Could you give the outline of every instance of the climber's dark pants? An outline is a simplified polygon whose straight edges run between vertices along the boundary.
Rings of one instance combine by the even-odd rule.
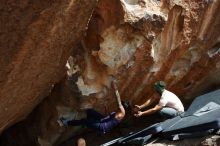
[[[68,124],[66,125],[78,126],[83,125],[81,126],[86,126],[92,128],[99,129],[100,127],[100,121],[103,117],[104,119],[104,116],[93,109],[88,109],[86,110],[87,116],[88,117],[83,119],[77,120],[70,120],[66,119],[65,122]]]

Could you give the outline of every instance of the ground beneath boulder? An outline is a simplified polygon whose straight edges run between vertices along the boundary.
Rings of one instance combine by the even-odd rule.
[[[112,130],[111,133],[104,134],[98,133],[95,131],[90,129],[86,129],[85,131],[78,135],[69,139],[69,140],[60,144],[59,146],[71,146],[76,145],[76,142],[78,138],[82,137],[86,140],[87,146],[98,146],[102,144],[129,133],[130,132],[134,131],[138,131],[154,123],[150,122],[149,123],[149,118],[152,122],[152,119],[154,119],[158,122],[161,120],[156,116],[151,116],[140,119],[132,118],[132,120],[130,119],[132,122],[127,123],[129,122],[126,121],[119,126]],[[157,138],[144,146],[219,146],[220,144],[220,136],[218,135],[210,135],[208,136],[202,137],[175,141],[171,141],[163,139]]]

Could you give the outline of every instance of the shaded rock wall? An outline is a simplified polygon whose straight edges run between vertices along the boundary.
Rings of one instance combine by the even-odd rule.
[[[159,80],[166,80],[169,90],[175,92],[187,106],[186,102],[192,100],[195,96],[219,87],[220,81],[218,77],[220,74],[219,49],[220,38],[219,34],[220,22],[220,12],[218,11],[220,6],[220,1],[215,0],[211,1],[183,0],[185,1],[175,0],[171,1],[165,0],[158,1],[154,0],[100,0],[89,22],[87,31],[83,39],[77,41],[77,45],[74,46],[67,64],[68,71],[60,90],[48,97],[38,108],[35,116],[28,118],[29,120],[40,116],[40,121],[24,124],[20,127],[26,128],[25,134],[32,130],[27,127],[35,125],[37,128],[32,142],[50,145],[64,141],[76,133],[78,127],[63,129],[58,127],[56,120],[61,114],[69,117],[74,116],[75,111],[81,108],[93,107],[104,114],[116,109],[114,97],[110,84],[114,77],[118,80],[119,91],[123,100],[127,99],[133,104],[138,104],[151,97],[154,93],[152,85]],[[75,31],[81,30],[75,27],[67,36],[67,41],[70,36],[74,38]],[[61,69],[57,68],[51,73],[55,74],[55,71],[65,71]],[[45,112],[51,113],[50,119]],[[42,94],[38,97],[42,98],[47,94]],[[46,91],[48,91],[43,86],[39,86]],[[58,38],[55,43],[60,43]],[[62,31],[68,28],[62,27]],[[63,48],[67,46],[65,42]],[[26,69],[21,68],[23,72]],[[50,78],[54,77],[49,74]],[[81,27],[81,23],[77,23]],[[17,137],[9,137],[15,139]],[[16,130],[16,128],[10,131]]]
[[[74,110],[66,106],[78,107],[76,103],[79,103],[79,100],[75,99],[74,101],[72,94],[76,94],[75,92],[71,92],[67,87],[65,82],[60,83],[55,85],[52,91],[50,96],[43,100],[29,115],[26,119],[14,125],[3,132],[0,138],[0,145],[17,146],[33,146],[37,145],[48,146],[55,145],[67,139],[73,135],[80,133],[76,131],[80,128],[78,127],[68,128],[60,128],[58,124],[57,125],[57,120],[60,114],[64,115],[68,115],[68,117],[75,116],[71,114]]]
[[[66,61],[69,56],[70,51],[80,38],[87,25],[89,19],[92,13],[92,11],[96,3],[96,0],[90,1],[90,2],[82,0],[55,0],[57,1],[45,0],[40,1],[36,0],[32,1],[26,0],[1,0],[0,12],[1,10],[0,19],[1,17],[0,29],[0,39],[1,43],[0,52],[0,64],[1,68],[0,73],[0,123],[0,132],[7,127],[27,116],[40,101],[49,94],[55,83],[61,80],[61,79],[65,74],[65,69],[64,69]]]

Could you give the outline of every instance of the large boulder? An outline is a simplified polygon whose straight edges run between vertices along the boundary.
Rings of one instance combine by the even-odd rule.
[[[32,36],[18,42],[22,46],[20,50],[13,50],[15,56],[9,55],[13,60],[12,64],[9,58],[9,64],[2,74],[1,91],[1,102],[2,106],[1,123],[6,126],[11,124],[28,114],[49,92],[55,82],[60,80],[65,71],[64,66],[67,56],[71,55],[67,64],[68,72],[57,90],[55,87],[52,93],[34,112],[25,122],[17,127],[23,127],[23,135],[28,135],[29,131],[34,131],[32,142],[38,141],[41,145],[51,145],[60,143],[77,133],[77,128],[63,129],[58,127],[56,120],[59,116],[64,115],[70,116],[77,110],[82,108],[93,107],[104,114],[108,111],[115,110],[117,105],[114,99],[114,93],[111,87],[111,81],[116,78],[118,82],[119,91],[123,100],[128,100],[133,104],[139,104],[148,98],[152,97],[154,93],[152,86],[155,81],[163,80],[168,84],[168,89],[176,93],[185,104],[197,95],[219,87],[220,83],[218,76],[220,73],[220,34],[218,33],[220,28],[220,1],[204,0],[200,1],[194,0],[172,0],[100,0],[95,8],[88,24],[88,28],[82,40],[75,34],[80,34],[85,26],[93,5],[89,5],[86,1],[81,2],[71,1],[68,6],[65,2],[56,3],[53,5],[46,5],[45,11],[39,13],[39,17],[31,15],[34,23],[23,28],[29,32],[24,35]],[[17,137],[10,134],[10,131],[16,131],[16,128],[6,132],[5,137],[16,139]],[[64,8],[71,9],[67,16]],[[72,52],[67,51],[73,46]],[[81,19],[84,14],[86,19]],[[35,34],[40,33],[40,38]],[[34,119],[38,119],[34,123]],[[50,33],[45,33],[50,30]]]
[[[61,80],[65,74],[65,64],[71,50],[79,41],[82,36],[86,28],[93,9],[96,3],[96,0],[89,1],[85,0],[57,0],[53,1],[49,0],[1,0],[0,13],[1,22],[0,25],[0,44],[0,64],[1,68],[0,73],[0,132],[9,126],[25,118],[42,100],[45,97],[49,94],[55,83]]]
[[[138,103],[142,102],[153,95],[153,90],[152,86],[156,80],[163,80],[168,84],[168,89],[176,93],[184,102],[192,99],[203,92],[218,87],[220,83],[220,81],[217,77],[220,72],[219,49],[220,36],[218,32],[220,27],[219,14],[220,1],[216,1],[163,1],[159,2],[155,0],[148,1],[144,0],[134,0],[108,1],[102,0],[99,3],[91,19],[86,36],[77,50],[83,50],[72,55],[75,60],[74,65],[79,67],[78,73],[79,77],[76,83],[83,96],[90,97],[97,97],[97,107],[102,106],[100,103],[106,102],[115,106],[115,101],[112,100],[112,90],[109,84],[113,78],[117,78],[120,92],[123,99],[127,99],[134,103]]]

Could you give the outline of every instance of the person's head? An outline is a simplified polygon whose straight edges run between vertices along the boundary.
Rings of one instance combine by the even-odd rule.
[[[84,138],[79,138],[77,142],[77,146],[86,146],[86,143]]]
[[[124,107],[125,111],[127,111],[131,109],[131,107],[129,101],[122,101],[122,106]]]
[[[157,92],[161,94],[164,90],[166,86],[165,82],[163,81],[157,81],[156,83],[155,81],[154,87]]]

